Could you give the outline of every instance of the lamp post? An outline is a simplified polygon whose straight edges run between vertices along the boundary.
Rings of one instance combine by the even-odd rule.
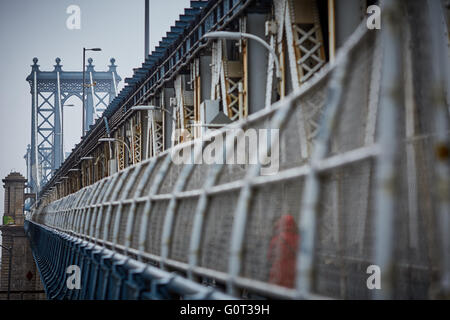
[[[175,118],[172,113],[168,110],[162,107],[160,107],[149,105],[138,105],[140,106],[135,106],[131,108],[131,110],[136,111],[157,111],[164,112],[168,114],[172,120],[172,126],[176,127],[177,122]],[[149,157],[150,153],[150,147],[148,144],[147,153],[147,157]],[[153,144],[155,147],[156,143],[155,136],[153,134]],[[149,123],[149,127],[150,129],[150,125]],[[173,129],[172,127],[172,131],[173,133]],[[165,147],[164,145],[163,148]]]
[[[90,156],[86,156],[88,157],[84,157],[80,158],[80,161],[89,161],[94,160],[94,157]],[[87,174],[89,175],[88,180],[91,180],[89,179],[90,177],[90,170],[88,170]],[[80,177],[83,181],[83,175],[84,174],[80,175]],[[83,188],[83,182],[82,180],[81,185]],[[88,186],[89,182],[89,181],[86,181]]]
[[[159,111],[167,113],[171,118],[173,122],[173,125],[176,129],[177,121],[176,119],[170,111],[162,107],[160,107],[149,105],[141,105],[139,106],[135,106],[131,108],[131,110],[136,111]],[[174,144],[174,140],[176,140],[175,135],[177,134],[175,129],[172,128],[172,144]]]
[[[86,51],[100,51],[103,49],[99,48],[93,48],[87,49],[83,47],[83,75],[82,94],[82,122],[83,120],[82,126],[83,130],[82,135],[85,136],[86,132],[85,120],[86,116],[85,111],[85,86],[86,88],[85,79],[85,55]]]
[[[76,188],[78,191],[81,187],[81,174],[76,174],[76,179],[77,177],[76,182],[77,180],[76,184]],[[77,173],[81,172],[81,169],[75,168],[71,168],[73,169],[69,169],[68,171],[69,175],[71,173]]]
[[[239,40],[243,38],[251,39],[256,41],[262,45],[272,54],[277,68],[276,73],[277,78],[280,79],[281,77],[281,69],[279,60],[274,49],[265,41],[261,38],[252,34],[239,32],[217,31],[211,32],[205,34],[202,38],[217,39]]]
[[[125,145],[125,146],[130,154],[131,154],[131,150],[127,143],[119,139],[113,138],[101,138],[97,141],[100,142],[119,142]]]
[[[12,247],[7,247],[0,244],[0,248],[1,247],[8,251],[9,255],[9,261],[8,278],[8,287],[7,300],[10,300],[11,282],[11,275],[12,257]]]

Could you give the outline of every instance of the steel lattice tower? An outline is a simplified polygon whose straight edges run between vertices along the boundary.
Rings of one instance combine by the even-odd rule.
[[[27,152],[28,159],[27,163],[29,175],[29,186],[33,192],[38,192],[42,185],[46,184],[52,175],[60,166],[64,160],[63,147],[63,128],[62,123],[63,109],[66,102],[70,97],[75,96],[82,100],[83,82],[83,72],[77,71],[63,71],[60,58],[55,58],[56,64],[53,71],[39,71],[38,59],[34,57],[31,74],[26,79],[29,83],[31,88],[32,102],[31,125],[31,147]],[[115,59],[111,57],[108,71],[100,72],[94,70],[93,60],[89,57],[85,75],[86,79],[85,110],[86,114],[84,127],[89,128],[94,122],[95,118],[101,115],[108,105],[117,95],[117,86],[121,79],[116,70]]]

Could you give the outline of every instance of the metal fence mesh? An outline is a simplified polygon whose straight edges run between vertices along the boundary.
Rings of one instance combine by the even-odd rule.
[[[231,233],[234,217],[233,212],[238,196],[238,192],[229,192],[227,193],[213,195],[209,200],[209,206],[206,215],[202,232],[202,242],[200,254],[200,264],[202,267],[209,268],[220,271],[226,272],[228,268]]]

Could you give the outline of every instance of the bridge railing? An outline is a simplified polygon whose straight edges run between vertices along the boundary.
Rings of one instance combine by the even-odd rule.
[[[410,37],[421,24],[403,23],[400,2],[389,1],[385,13],[399,18],[387,21],[382,32],[369,31],[362,25],[342,49],[335,61],[297,91],[267,110],[224,128],[214,134],[215,139],[189,142],[102,180],[62,199],[36,209],[32,217],[34,227],[85,243],[140,263],[157,266],[164,271],[176,271],[192,281],[214,283],[231,295],[239,297],[308,298],[315,297],[352,298],[372,298],[374,293],[366,284],[368,266],[379,266],[382,273],[381,297],[429,297],[429,288],[444,288],[449,256],[445,234],[438,226],[448,218],[448,190],[436,197],[437,188],[448,185],[448,179],[438,175],[438,169],[448,173],[448,162],[443,162],[436,156],[435,147],[448,139],[448,109],[430,106],[430,96],[414,96],[415,90],[442,83],[436,78],[426,79],[420,71],[424,65],[435,66],[431,51],[421,50],[421,61],[406,45],[402,35],[405,27]],[[193,159],[198,159],[219,136],[224,140],[237,133],[236,129],[269,129],[271,152],[257,164],[175,164],[173,154],[182,148]],[[275,175],[262,175],[263,163],[279,150],[279,168]],[[218,159],[227,160],[222,150],[229,154],[236,144],[230,143],[223,149],[215,149]],[[410,15],[421,16],[419,5],[407,4]],[[441,115],[443,124],[438,128],[432,125],[436,115]],[[425,116],[426,110],[434,116]]]
[[[147,299],[151,300],[168,299],[233,299],[233,297],[225,295],[210,287],[206,287],[188,280],[174,273],[170,273],[127,257],[104,248],[43,226],[39,226],[27,220],[25,226],[32,245],[34,258],[39,268],[40,276],[43,281],[46,295],[51,299],[110,300],[126,300]],[[76,274],[72,266],[78,266],[80,271]],[[80,276],[79,281],[74,277]],[[73,275],[73,279],[68,277]]]

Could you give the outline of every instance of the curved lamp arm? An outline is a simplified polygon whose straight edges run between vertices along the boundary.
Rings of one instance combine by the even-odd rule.
[[[127,149],[130,155],[132,154],[131,151],[131,149],[130,148],[126,142],[116,138],[114,140],[115,142],[119,142],[123,144]]]
[[[213,31],[215,32],[210,32],[205,34],[202,38],[224,39],[235,40],[239,40],[245,38],[251,39],[256,41],[262,45],[272,54],[277,68],[276,73],[277,78],[280,79],[281,77],[281,69],[279,60],[277,55],[274,49],[265,41],[261,38],[255,35],[247,33],[239,32],[217,31]]]
[[[124,144],[128,151],[131,156],[131,150],[127,143],[126,142],[116,138],[101,138],[97,141],[102,142],[119,142],[123,144]]]

